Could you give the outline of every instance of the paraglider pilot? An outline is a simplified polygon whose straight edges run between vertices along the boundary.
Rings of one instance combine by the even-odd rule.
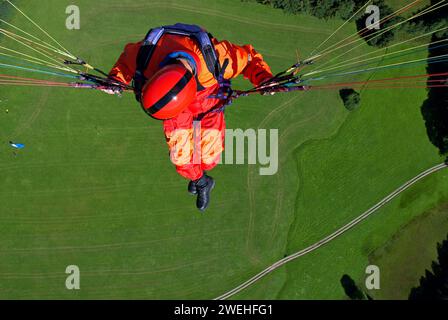
[[[229,85],[229,80],[241,74],[255,86],[273,77],[271,71],[261,55],[250,45],[239,46],[227,41],[219,41],[201,28],[194,25],[178,24],[151,29],[143,41],[127,44],[123,52],[109,74],[110,78],[126,84],[133,82],[136,98],[146,113],[153,118],[162,121],[167,144],[169,148],[171,160],[175,165],[178,173],[189,180],[188,191],[197,196],[196,206],[202,212],[209,206],[211,190],[215,187],[215,180],[205,173],[211,170],[218,164],[221,154],[224,149],[225,121],[223,109],[224,102],[218,94]],[[111,95],[113,91],[105,89]]]

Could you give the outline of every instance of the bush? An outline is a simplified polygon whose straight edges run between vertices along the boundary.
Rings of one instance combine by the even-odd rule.
[[[360,98],[360,94],[354,90],[349,88],[345,88],[340,90],[339,93],[342,100],[346,109],[350,111],[352,111],[359,108],[360,106],[361,99]]]

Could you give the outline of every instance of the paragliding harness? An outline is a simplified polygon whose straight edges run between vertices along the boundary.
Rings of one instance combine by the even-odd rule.
[[[229,63],[229,59],[225,59],[221,67],[214,45],[212,41],[213,36],[204,29],[196,25],[177,23],[178,24],[159,27],[150,30],[147,34],[142,45],[139,50],[136,61],[136,71],[133,80],[133,89],[137,101],[141,102],[142,89],[148,79],[144,75],[153,55],[159,41],[165,34],[178,35],[188,37],[196,41],[204,58],[208,70],[218,82],[219,88],[216,94],[209,97],[209,98],[222,100],[217,106],[204,113],[197,116],[198,120],[202,118],[208,113],[213,112],[223,112],[228,105],[232,104],[233,100],[241,96],[246,96],[253,93],[273,92],[301,90],[302,87],[283,89],[285,84],[295,84],[299,83],[299,77],[289,74],[305,64],[301,63],[296,64],[289,69],[276,75],[276,76],[259,86],[247,91],[236,91],[232,90],[230,81],[224,78],[225,71]],[[204,89],[196,78],[199,90]]]
[[[222,74],[226,68],[221,68],[212,40],[212,35],[210,34],[204,29],[196,25],[191,25],[178,23],[173,25],[164,26],[152,29],[148,32],[142,45],[138,52],[136,64],[136,72],[133,78],[133,85],[135,96],[138,102],[140,102],[143,87],[148,79],[143,75],[148,66],[159,41],[164,34],[179,35],[191,38],[197,42],[206,63],[207,68],[217,81],[221,87],[228,85],[228,81],[224,81]]]

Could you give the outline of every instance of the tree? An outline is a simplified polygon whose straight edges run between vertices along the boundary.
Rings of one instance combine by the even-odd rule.
[[[339,91],[339,94],[347,110],[352,111],[360,107],[360,101],[361,103],[360,94],[353,89],[348,88],[344,88]]]
[[[350,18],[365,4],[365,0],[252,0],[259,3],[272,6],[283,10],[288,13],[295,14],[305,13],[321,19],[340,18],[345,20]],[[390,43],[394,38],[396,30],[391,30],[384,33],[377,37],[372,34],[376,29],[365,31],[367,18],[370,16],[368,12],[357,19],[356,23],[359,31],[364,30],[361,35],[367,42],[370,46],[383,47]],[[382,0],[376,0],[372,3],[380,7],[382,18],[395,12]],[[380,28],[384,29],[397,23],[403,19],[397,16],[394,16],[380,24]]]
[[[397,28],[392,28],[388,30],[387,29],[399,23],[404,19],[399,16],[394,16],[394,10],[387,5],[383,0],[377,0],[372,3],[379,7],[381,15],[382,22],[380,22],[380,30],[374,29],[370,30],[366,28],[366,22],[370,14],[369,12],[364,14],[356,20],[357,29],[360,36],[365,40],[368,45],[381,48],[387,46],[395,37],[395,35],[398,30]],[[390,18],[383,19],[388,16]]]
[[[425,270],[425,276],[421,277],[418,287],[414,287],[411,291],[409,298],[411,300],[448,300],[448,235],[447,239],[442,242],[437,244],[438,261],[432,263],[432,272],[428,270]]]
[[[433,145],[434,145],[438,148],[441,155],[448,155],[448,90],[444,87],[433,87],[429,89],[427,98],[424,102],[421,109],[422,114],[425,121],[428,136]],[[448,72],[448,62],[440,62],[436,63],[428,63],[427,72],[429,74],[443,73]],[[437,44],[429,46],[429,53],[428,58],[435,57],[441,55],[448,54],[448,49]],[[433,76],[428,79],[428,85],[439,84],[448,84],[447,76]],[[433,35],[431,41],[433,42],[441,40],[437,35]],[[446,80],[446,82],[432,82],[435,80]]]
[[[356,10],[357,11],[364,3],[360,0],[255,0],[260,3],[282,9],[288,13],[295,14],[306,13],[322,19],[327,19],[335,17],[346,19],[350,18]]]
[[[403,30],[412,35],[423,34],[428,32],[442,29],[448,26],[448,7],[445,6],[433,11],[427,13],[406,22],[403,27]],[[431,6],[439,2],[439,0],[431,0],[430,5],[412,14],[416,15],[427,9]],[[442,38],[448,35],[448,30],[442,30],[436,33],[437,38]]]
[[[424,118],[428,136],[432,144],[438,148],[441,155],[448,155],[448,90],[444,87],[431,87],[428,92],[428,96],[422,106],[421,111]],[[404,29],[409,33],[414,34],[421,34],[437,30],[448,27],[448,7],[445,6],[416,18],[409,21]],[[437,44],[431,44],[428,48],[428,58],[433,60],[428,61],[427,73],[431,74],[448,72],[448,62],[444,61],[437,61],[432,58],[439,56],[448,54],[448,48],[444,45],[439,43]],[[433,76],[428,79],[428,85],[448,85],[448,80],[446,76]],[[431,42],[445,40],[448,35],[448,29],[437,32],[432,35]],[[431,0],[431,6],[439,2],[435,0]],[[427,7],[413,14],[416,14],[428,8]]]

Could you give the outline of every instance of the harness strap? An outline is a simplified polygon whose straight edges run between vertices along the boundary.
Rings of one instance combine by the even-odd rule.
[[[146,36],[142,46],[139,50],[137,57],[136,67],[136,72],[133,79],[133,84],[135,91],[136,98],[140,103],[141,93],[144,85],[147,80],[144,73],[148,66],[159,41],[163,35],[167,34],[180,35],[192,38],[198,43],[208,69],[218,81],[222,70],[213,44],[211,40],[212,36],[199,26],[183,24],[178,23],[178,24],[151,29]]]
[[[227,106],[231,105],[233,101],[232,102],[231,95],[232,97],[231,81],[224,78],[225,71],[229,64],[229,59],[225,59],[222,66],[218,80],[219,87],[217,95],[212,95],[207,98],[211,98],[218,99],[222,100],[222,104],[218,104],[218,105],[205,112],[198,115],[193,119],[196,121],[201,121],[207,114],[212,113],[219,113],[224,112]]]

